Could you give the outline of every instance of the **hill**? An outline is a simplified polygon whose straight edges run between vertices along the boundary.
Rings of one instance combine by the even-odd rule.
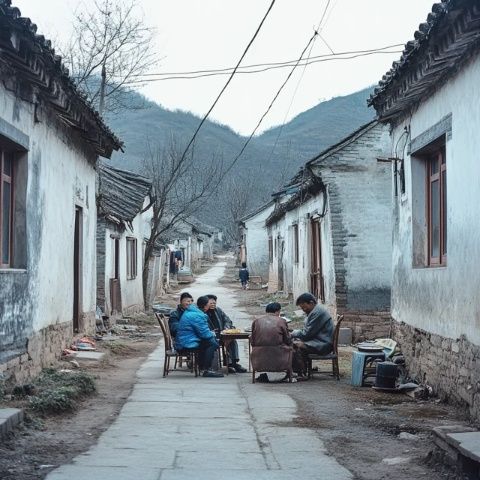
[[[373,111],[367,108],[366,101],[371,92],[370,88],[346,96],[333,98],[323,102],[297,116],[285,125],[272,128],[260,135],[254,138],[230,173],[230,179],[226,179],[226,185],[232,185],[232,179],[238,184],[241,177],[249,196],[248,209],[252,209],[269,198],[272,192],[296,172],[298,168],[308,160],[373,118]],[[150,147],[168,146],[174,137],[178,150],[182,151],[200,122],[200,118],[188,112],[168,110],[157,104],[141,98],[138,93],[132,93],[132,104],[144,103],[145,108],[134,109],[110,116],[107,120],[112,129],[125,142],[125,153],[115,153],[110,162],[115,166],[139,172],[143,171],[143,161]],[[238,153],[246,140],[227,126],[206,120],[197,138],[195,148],[196,165],[201,169],[209,165],[214,154],[217,159],[223,159],[225,165],[229,165],[231,161]],[[219,209],[229,199],[225,187],[216,200],[215,209],[219,227],[225,217]],[[204,221],[206,216],[200,215]]]

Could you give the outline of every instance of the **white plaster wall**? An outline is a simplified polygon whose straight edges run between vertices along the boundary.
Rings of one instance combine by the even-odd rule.
[[[285,240],[284,267],[284,291],[292,295],[294,299],[303,293],[310,291],[311,238],[309,217],[323,213],[323,195],[319,194],[295,209],[289,211],[280,219],[269,228],[273,238],[280,236]],[[335,277],[330,220],[327,208],[325,217],[321,220],[322,228],[322,261],[325,289],[325,304],[331,308],[335,309]],[[276,291],[278,283],[278,263],[277,252],[274,247],[274,261],[270,266],[269,291]],[[293,227],[294,223],[298,225],[299,233],[299,263],[294,263],[294,250]]]
[[[121,283],[122,309],[129,311],[138,311],[143,309],[142,265],[143,253],[143,220],[140,214],[134,218],[132,223],[133,229],[128,228],[122,235],[120,242],[120,275]],[[136,238],[137,242],[137,276],[133,279],[127,279],[127,238]]]
[[[480,229],[479,214],[480,186],[480,164],[479,160],[480,144],[480,110],[477,102],[480,97],[480,56],[470,62],[458,75],[420,105],[409,121],[397,126],[392,133],[393,146],[401,134],[404,126],[410,124],[411,138],[415,138],[447,115],[452,113],[452,137],[447,143],[446,149],[447,161],[447,221],[448,249],[447,266],[438,268],[412,268],[412,210],[411,167],[410,157],[406,155],[405,169],[407,190],[404,198],[394,199],[394,209],[399,219],[394,226],[392,315],[395,319],[436,334],[451,338],[457,338],[463,334],[475,344],[480,345],[480,271],[477,264],[480,253]]]
[[[95,160],[95,155],[90,151],[80,151],[46,115],[41,117],[40,123],[34,123],[33,106],[21,101],[16,102],[14,97],[0,85],[0,116],[29,137],[27,201],[27,236],[34,226],[31,222],[38,222],[37,218],[41,218],[41,228],[34,240],[34,244],[29,245],[27,274],[38,267],[38,282],[30,293],[34,304],[31,314],[33,331],[37,331],[51,324],[72,321],[73,315],[73,267],[75,206],[83,208],[83,248],[82,301],[81,306],[84,314],[93,315],[95,311],[96,291],[96,258],[95,239],[96,225],[95,174],[94,165],[87,160]],[[36,249],[35,254],[39,264],[32,265],[32,248]]]
[[[267,207],[256,215],[246,220],[244,230],[246,237],[245,243],[247,251],[247,256],[246,260],[250,275],[261,276],[264,282],[268,277],[269,263],[268,238],[268,232],[264,222],[269,217],[273,210],[273,204]]]

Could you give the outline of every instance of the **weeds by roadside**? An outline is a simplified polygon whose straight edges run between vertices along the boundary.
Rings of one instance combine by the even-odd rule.
[[[134,348],[124,342],[117,340],[112,341],[104,342],[103,341],[102,346],[109,350],[112,354],[122,356],[126,356],[130,355],[135,352]]]
[[[67,411],[72,411],[78,406],[78,401],[95,392],[96,388],[94,377],[85,371],[61,371],[50,368],[43,370],[41,374],[30,384],[26,385],[16,385],[12,391],[12,398],[19,403],[24,403],[25,408],[41,415],[61,413]]]

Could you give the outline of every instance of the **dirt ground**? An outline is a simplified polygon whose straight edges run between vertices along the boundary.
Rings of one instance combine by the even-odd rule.
[[[439,452],[433,442],[432,428],[442,425],[469,423],[464,415],[453,406],[441,403],[437,399],[419,400],[413,399],[405,394],[395,394],[379,392],[367,387],[355,388],[350,385],[352,347],[341,347],[339,352],[342,377],[340,382],[325,374],[316,374],[310,381],[292,384],[279,383],[267,384],[258,384],[258,388],[273,388],[292,397],[299,407],[299,415],[293,425],[313,428],[324,442],[329,453],[354,474],[356,479],[369,480],[401,480],[417,478],[432,480],[445,479],[452,480],[465,478],[460,472],[439,460]],[[265,290],[240,290],[237,280],[238,270],[231,264],[220,283],[235,290],[241,307],[254,317],[264,313],[264,305],[271,301],[278,301],[284,306],[283,311],[287,317],[291,317],[296,308],[288,298],[267,294]],[[328,370],[331,364],[323,363],[319,368]],[[302,323],[298,320],[289,325],[298,326]],[[413,436],[401,435],[402,431]],[[247,383],[250,379],[246,378],[241,381]]]
[[[444,479],[448,480],[463,479],[462,475],[438,461],[431,431],[434,426],[467,422],[454,407],[440,403],[435,399],[421,401],[412,399],[406,395],[381,393],[369,388],[352,388],[349,383],[351,348],[344,348],[341,352],[340,370],[343,374],[341,381],[337,381],[327,375],[316,375],[311,381],[291,384],[257,384],[257,388],[273,388],[292,397],[299,405],[299,415],[293,425],[314,429],[324,442],[328,452],[353,473],[356,479],[369,480],[401,480],[415,478],[431,480]],[[160,331],[151,317],[141,325],[141,334],[127,334],[108,348],[98,341],[97,348],[110,352],[106,362],[86,369],[96,376],[97,394],[83,401],[79,409],[72,413],[43,418],[29,414],[29,420],[0,445],[0,478],[6,480],[43,479],[54,466],[67,463],[76,455],[88,449],[116,417],[134,385],[136,371],[144,359],[157,345]],[[253,316],[263,314],[265,304],[274,300],[284,303],[287,316],[297,309],[286,299],[269,296],[262,290],[241,290],[237,278],[237,270],[232,264],[221,281],[223,285],[231,288],[241,307]],[[160,301],[174,306],[178,293],[172,292]],[[239,376],[241,385],[250,383],[249,374]],[[408,439],[400,439],[401,432],[412,434]]]
[[[81,367],[96,377],[97,393],[81,402],[78,409],[74,412],[42,417],[27,411],[27,421],[14,431],[0,446],[0,480],[19,480],[42,479],[56,466],[67,463],[78,454],[87,450],[114,420],[128,397],[134,384],[136,372],[145,358],[158,344],[160,328],[155,325],[153,317],[143,318],[139,321],[130,320],[129,325],[139,325],[139,331],[132,333],[119,333],[118,338],[112,342],[97,341],[97,350],[108,352],[107,359],[97,365]],[[22,406],[15,402],[4,402],[2,406]],[[59,368],[70,368],[67,362],[60,362]]]

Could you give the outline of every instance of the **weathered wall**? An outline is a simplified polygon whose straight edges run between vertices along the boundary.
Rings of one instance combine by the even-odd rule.
[[[144,310],[143,301],[142,271],[143,267],[144,237],[144,218],[139,214],[134,219],[132,223],[133,230],[128,227],[123,231],[116,228],[113,224],[107,223],[103,237],[104,241],[104,245],[100,246],[100,250],[97,254],[100,262],[101,258],[100,252],[104,249],[105,253],[104,262],[105,262],[103,282],[105,290],[104,305],[106,305],[107,314],[111,315],[110,288],[110,279],[114,278],[115,274],[115,239],[111,236],[116,236],[119,241],[119,274],[121,293],[122,309],[122,313],[126,315]],[[137,274],[135,278],[127,279],[127,238],[135,238],[137,241]],[[100,265],[98,272],[101,272],[102,268]],[[100,231],[102,222],[100,222],[99,229]]]
[[[409,123],[413,140],[451,113],[451,136],[447,135],[446,152],[447,176],[447,217],[448,255],[446,267],[434,268],[413,267],[412,204],[412,160],[406,150],[405,170],[406,178],[406,193],[394,199],[393,293],[392,300],[392,315],[395,320],[449,339],[459,339],[463,334],[470,343],[480,346],[480,296],[478,292],[480,273],[477,260],[480,256],[480,226],[478,211],[478,202],[480,198],[480,166],[478,155],[480,148],[480,112],[477,101],[480,95],[480,58],[475,58],[456,77],[449,81],[437,92],[423,102],[413,114]],[[402,123],[395,128],[392,135],[392,143],[397,142],[407,123]],[[428,351],[422,352],[422,345],[417,345],[416,356],[428,355]]]
[[[268,277],[269,266],[268,233],[265,224],[266,220],[273,210],[273,203],[255,215],[244,221],[245,226],[244,231],[246,236],[245,240],[246,254],[246,261],[250,275],[262,277],[262,281],[266,281]]]
[[[463,406],[470,415],[476,419],[480,419],[480,347],[467,340],[464,335],[457,339],[448,338],[420,329],[402,322],[393,322],[393,336],[398,342],[405,357],[409,373],[419,382],[431,386],[436,394],[442,399]]]
[[[337,307],[339,311],[368,312],[388,311],[390,307],[391,269],[391,169],[389,164],[378,162],[377,157],[390,156],[390,141],[387,128],[378,124],[367,130],[359,137],[325,159],[313,164],[312,168],[328,187],[329,207],[332,235],[335,270]]]
[[[34,123],[33,106],[17,99],[0,85],[0,118],[28,138],[28,152],[24,158],[26,163],[26,232],[25,237],[26,247],[25,264],[17,271],[0,268],[0,349],[3,353],[19,349],[25,351],[28,340],[53,325],[70,325],[65,330],[71,334],[73,311],[73,270],[75,206],[82,207],[83,231],[82,303],[83,320],[80,325],[81,331],[91,331],[94,327],[95,297],[95,230],[96,226],[94,153],[65,132],[63,127],[40,109],[40,123]],[[59,344],[54,347],[59,355],[66,338],[58,339]]]
[[[311,251],[311,234],[310,227],[311,217],[322,214],[323,209],[324,195],[320,193],[298,207],[285,213],[283,217],[271,225],[269,231],[271,236],[279,243],[282,239],[284,243],[283,266],[283,291],[296,298],[301,294],[310,291]],[[335,310],[335,278],[330,220],[328,213],[321,220],[322,267],[324,276],[325,292],[325,304],[334,314]],[[278,250],[274,243],[274,256],[273,261],[270,265],[269,291],[278,291]],[[295,263],[293,225],[298,225],[299,256],[298,263]]]

